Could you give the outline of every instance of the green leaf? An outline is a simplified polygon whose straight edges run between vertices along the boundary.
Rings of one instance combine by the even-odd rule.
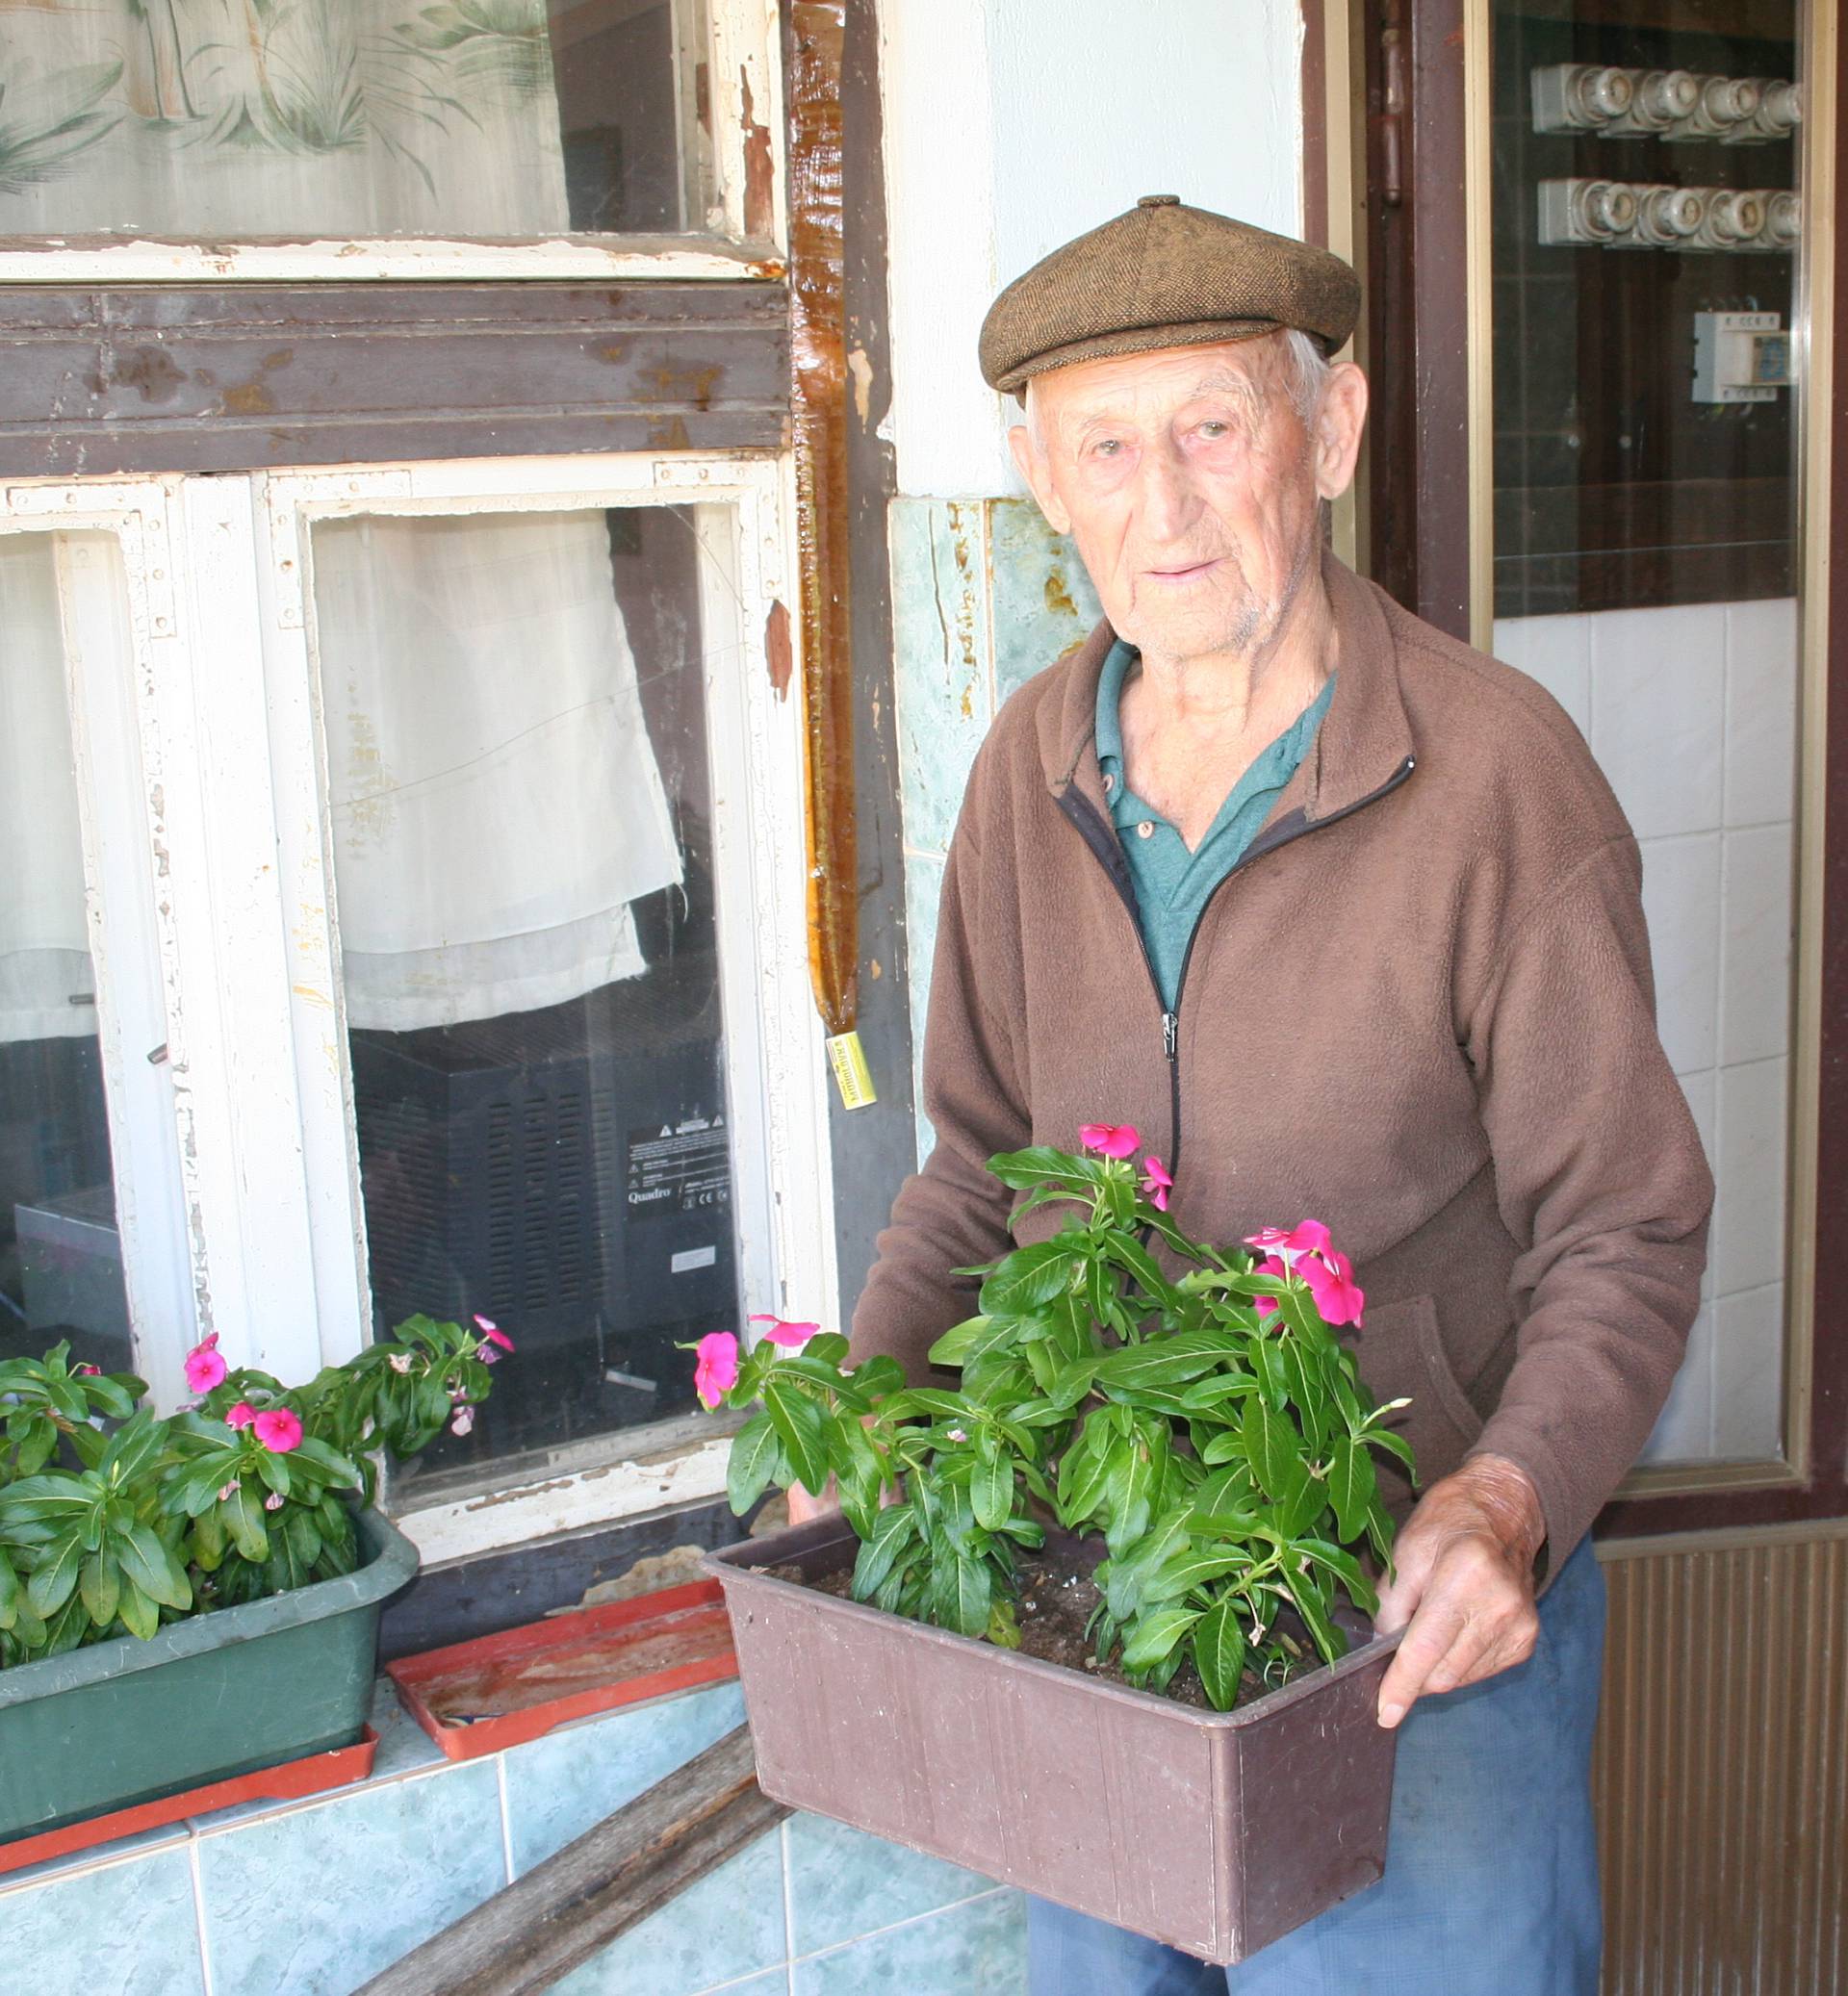
[[[1309,1561],[1298,1553],[1285,1553],[1282,1564],[1292,1600],[1325,1661],[1333,1662],[1347,1652],[1347,1641],[1329,1618],[1324,1592]]]
[[[918,1518],[911,1505],[891,1506],[880,1513],[869,1539],[861,1546],[856,1563],[853,1583],[854,1599],[864,1600],[873,1596],[884,1585],[899,1559],[917,1543]]]
[[[85,1560],[79,1585],[85,1607],[94,1625],[99,1628],[106,1628],[115,1621],[120,1591],[120,1570],[115,1557],[107,1552],[99,1552]]]
[[[1105,1229],[1099,1238],[1099,1244],[1112,1260],[1130,1273],[1147,1296],[1159,1303],[1168,1301],[1175,1294],[1172,1286],[1154,1258],[1135,1236],[1120,1228]]]
[[[120,1586],[117,1612],[122,1623],[132,1635],[142,1640],[150,1640],[159,1628],[159,1608],[130,1580],[124,1579]]]
[[[1319,1540],[1297,1540],[1296,1550],[1312,1562],[1323,1568],[1341,1580],[1354,1605],[1372,1614],[1377,1606],[1377,1598],[1357,1559],[1344,1549]]]
[[[192,1600],[192,1590],[185,1574],[163,1541],[147,1526],[139,1526],[116,1538],[114,1548],[127,1577],[153,1601],[180,1610],[191,1608]]]
[[[1279,1505],[1288,1505],[1296,1499],[1308,1475],[1295,1430],[1286,1418],[1274,1412],[1261,1395],[1246,1399],[1240,1427],[1245,1454],[1259,1487]]]
[[[967,1636],[980,1637],[987,1632],[993,1598],[991,1571],[984,1561],[960,1550],[947,1561],[938,1560],[932,1578],[937,1624]]]
[[[728,1499],[734,1515],[742,1515],[754,1503],[776,1475],[783,1461],[783,1446],[769,1414],[760,1412],[748,1420],[732,1440],[728,1463],[727,1483]]]
[[[270,1554],[262,1500],[242,1485],[220,1503],[219,1510],[238,1550],[245,1559],[257,1564],[265,1563]]]
[[[988,1352],[1007,1345],[1018,1337],[1019,1327],[1015,1319],[978,1314],[944,1333],[930,1348],[927,1356],[932,1366],[963,1369]]]
[[[1382,1448],[1401,1461],[1405,1466],[1415,1485],[1417,1480],[1415,1457],[1410,1445],[1401,1435],[1386,1428],[1368,1425],[1362,1432],[1362,1438],[1372,1446]]]
[[[1245,1550],[1219,1553],[1189,1549],[1173,1556],[1163,1564],[1150,1578],[1145,1589],[1145,1599],[1151,1602],[1178,1599],[1196,1587],[1249,1566],[1252,1560]]]
[[[988,1530],[996,1529],[1012,1515],[1014,1494],[1014,1474],[1012,1459],[998,1454],[992,1461],[976,1463],[970,1485],[971,1501],[977,1523]]]
[[[1246,1646],[1244,1628],[1239,1618],[1240,1599],[1229,1595],[1220,1599],[1200,1619],[1193,1630],[1192,1645],[1194,1661],[1210,1702],[1217,1710],[1229,1710],[1236,1704],[1240,1690]]]
[[[793,1386],[773,1378],[765,1383],[763,1402],[800,1483],[812,1495],[819,1496],[825,1488],[830,1472],[822,1411],[815,1401]]]
[[[1334,1508],[1340,1536],[1347,1543],[1359,1539],[1365,1530],[1368,1509],[1375,1496],[1376,1484],[1373,1462],[1365,1444],[1348,1435],[1340,1435],[1330,1445],[1327,1477],[1327,1495]]]
[[[886,1417],[896,1420],[919,1413],[928,1414],[935,1419],[963,1422],[972,1418],[972,1408],[965,1396],[945,1390],[933,1388],[915,1388],[893,1395],[885,1402],[882,1412]]]
[[[17,1619],[22,1594],[17,1575],[4,1547],[0,1547],[0,1630],[13,1628]]]
[[[1100,1167],[1090,1161],[1048,1146],[1034,1146],[1014,1152],[997,1154],[989,1159],[987,1169],[1010,1188],[1024,1190],[1050,1184],[1087,1194],[1103,1179]]]
[[[1008,1254],[982,1285],[979,1299],[981,1309],[989,1316],[1021,1316],[1034,1311],[1059,1294],[1067,1285],[1083,1252],[1065,1236],[1030,1244]]]
[[[1182,1340],[1152,1339],[1146,1343],[1111,1351],[1095,1362],[1095,1374],[1099,1384],[1130,1388],[1187,1382],[1214,1369],[1219,1361],[1217,1353],[1181,1348]]]
[[[72,1525],[56,1545],[49,1557],[35,1570],[27,1584],[27,1598],[36,1613],[47,1620],[59,1610],[75,1590],[84,1554],[81,1525]]]
[[[1145,1670],[1163,1661],[1200,1619],[1200,1610],[1164,1606],[1141,1617],[1126,1640],[1121,1658],[1123,1669],[1130,1671]]]
[[[1201,1462],[1211,1466],[1247,1460],[1247,1446],[1242,1430],[1228,1428],[1209,1441],[1200,1455]]]

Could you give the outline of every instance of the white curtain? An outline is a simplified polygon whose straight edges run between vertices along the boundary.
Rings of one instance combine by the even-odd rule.
[[[613,583],[605,516],[592,511],[464,519],[357,519],[324,523],[313,530],[315,610],[347,1015],[352,1025],[401,1031],[560,1004],[645,969],[629,904],[682,879],[680,854]],[[93,987],[87,946],[84,872],[52,535],[0,535],[0,1027],[4,1040],[94,1034]]]
[[[644,969],[628,904],[682,879],[679,848],[641,707],[634,665],[613,589],[605,516],[591,511],[472,519],[359,519],[322,523],[313,530],[314,594],[346,1001],[350,1023],[398,1030],[481,1018],[560,1002]]]
[[[545,0],[0,0],[0,234],[118,232],[226,241],[265,235],[324,240],[387,235],[495,236],[549,234],[568,227],[568,204]]]
[[[86,923],[85,878],[53,535],[34,533],[0,536],[0,1040],[94,1036],[97,1027]]]

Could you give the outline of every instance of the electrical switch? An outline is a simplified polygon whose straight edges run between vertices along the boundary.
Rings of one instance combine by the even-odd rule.
[[[1694,315],[1693,399],[1698,402],[1732,404],[1774,401],[1780,390],[1791,385],[1791,335],[1781,327],[1780,315],[1774,312],[1701,312]]]

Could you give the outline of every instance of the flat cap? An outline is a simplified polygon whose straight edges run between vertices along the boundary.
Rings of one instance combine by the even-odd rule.
[[[1253,338],[1284,328],[1301,329],[1332,352],[1348,339],[1359,315],[1360,284],[1350,266],[1329,252],[1161,194],[1142,197],[1136,207],[1063,245],[1008,286],[987,313],[978,348],[984,378],[995,391],[1019,393],[1035,374],[1079,362],[1166,348]]]

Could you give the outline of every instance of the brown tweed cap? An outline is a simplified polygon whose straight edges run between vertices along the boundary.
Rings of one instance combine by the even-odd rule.
[[[1359,313],[1361,285],[1349,265],[1328,252],[1161,194],[1142,197],[1136,207],[1060,247],[1007,287],[987,313],[978,345],[983,376],[996,391],[1020,393],[1033,375],[1078,362],[1158,349],[1248,339],[1288,327],[1310,333],[1331,353],[1348,338]]]

